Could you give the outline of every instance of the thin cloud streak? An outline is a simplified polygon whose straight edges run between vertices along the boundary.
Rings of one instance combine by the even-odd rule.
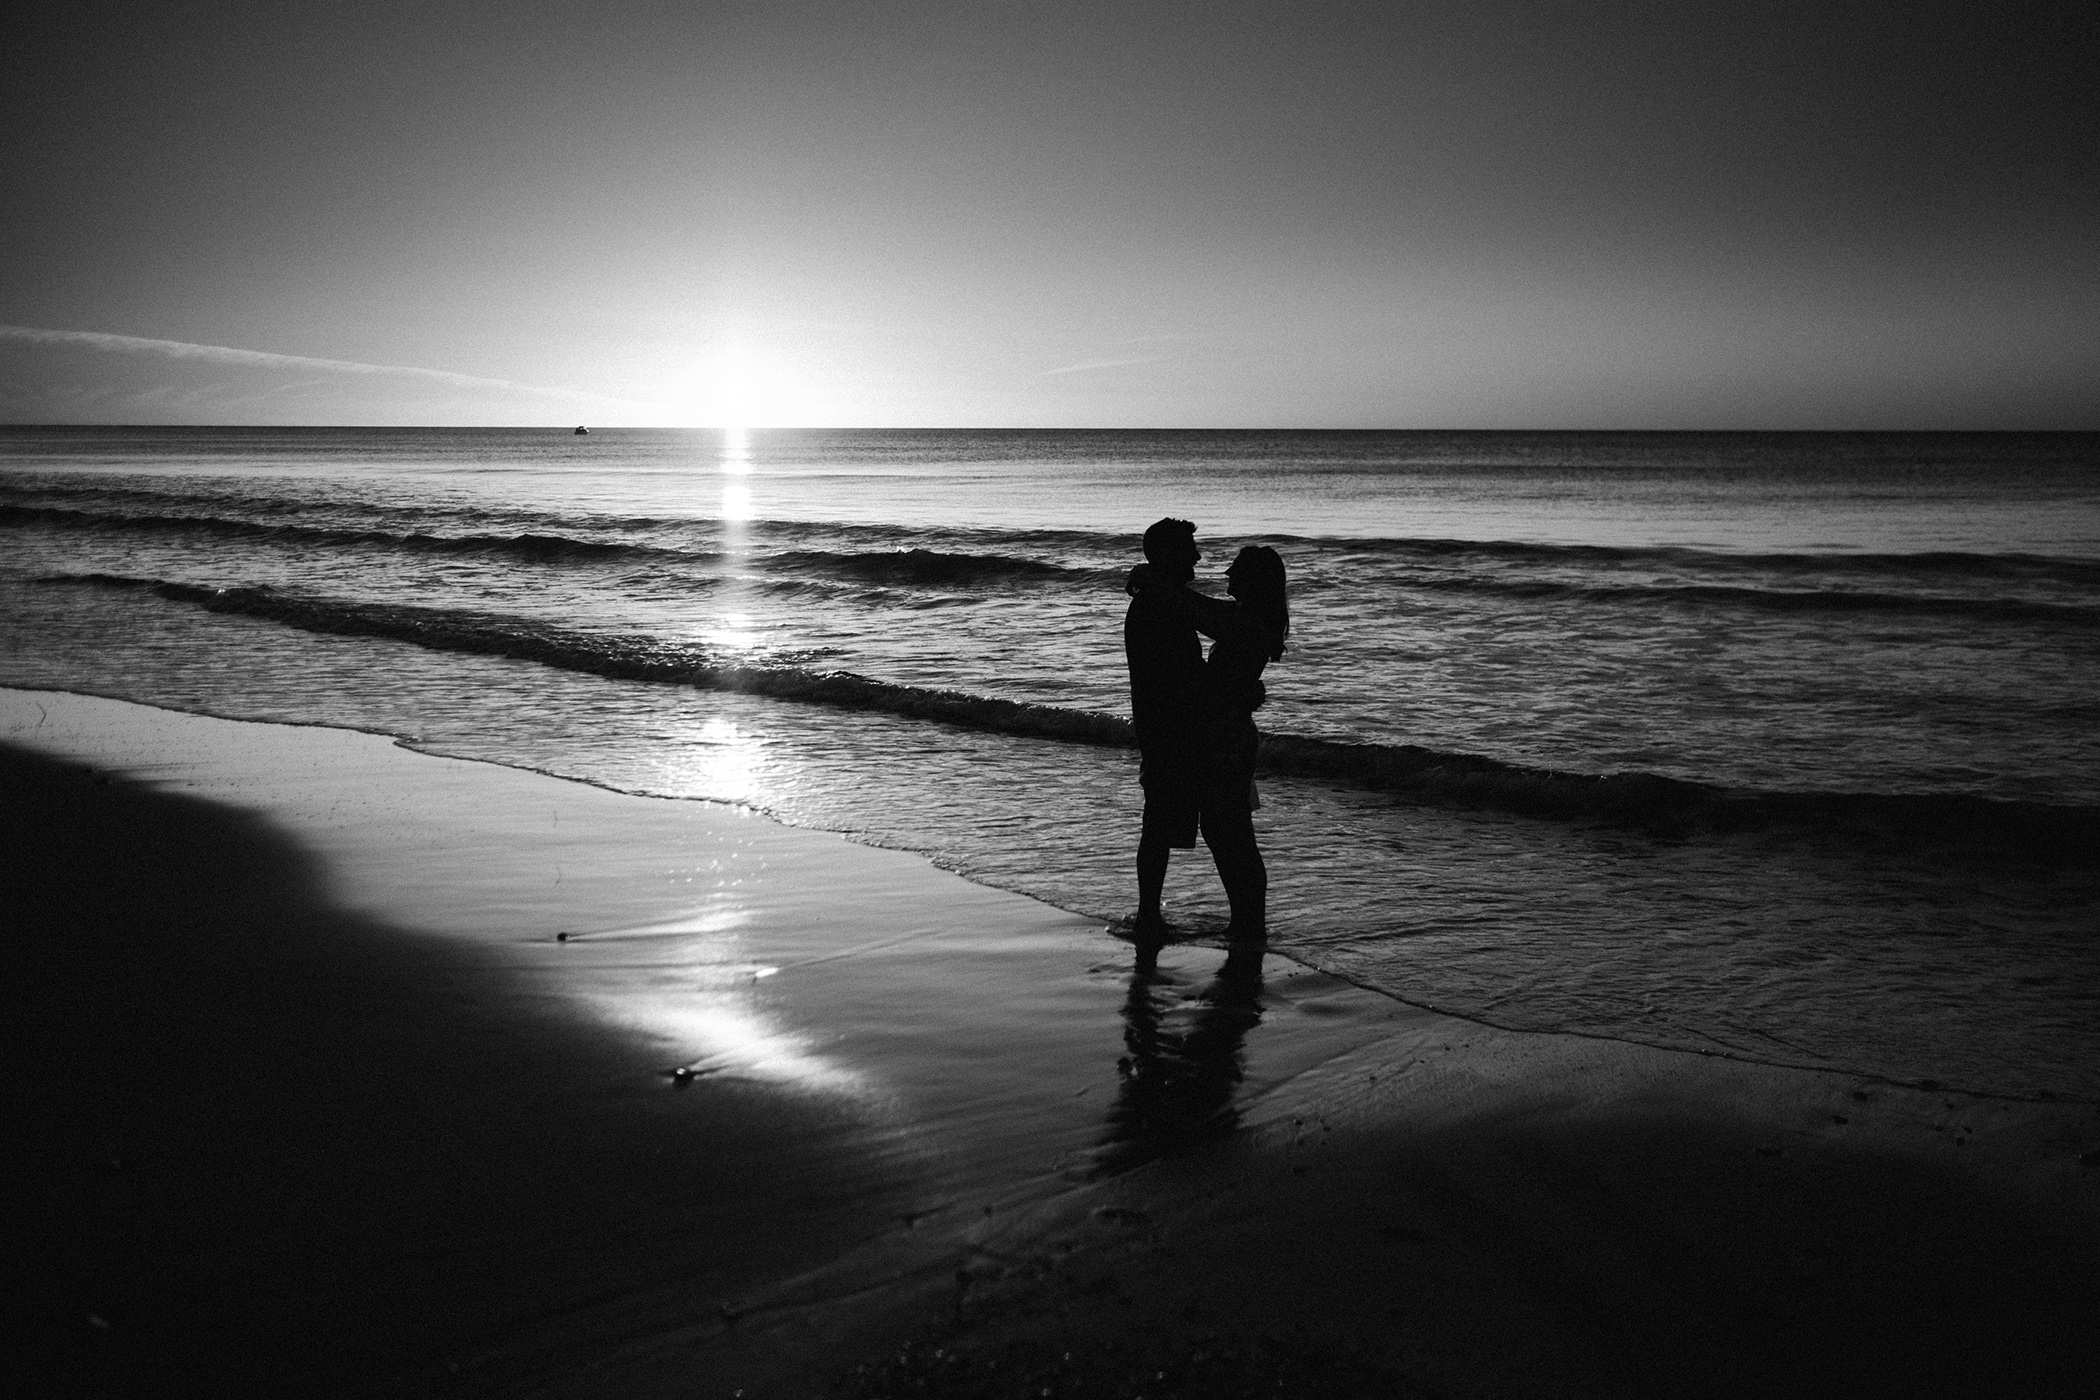
[[[1095,359],[1042,371],[1044,377],[1070,374],[1093,370],[1152,363],[1158,362],[1159,356]]]
[[[528,385],[512,381],[420,367],[371,364],[99,332],[64,330],[0,324],[0,339],[49,346],[79,346],[109,353],[147,354],[253,368],[316,371],[351,374],[413,377],[460,387],[549,396],[574,402],[627,407],[647,407],[640,401],[564,388]]]

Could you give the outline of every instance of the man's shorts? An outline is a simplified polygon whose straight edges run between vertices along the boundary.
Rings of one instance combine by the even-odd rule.
[[[1141,841],[1162,841],[1171,848],[1188,849],[1195,847],[1199,830],[1201,789],[1200,774],[1187,762],[1173,762],[1148,754],[1143,756],[1140,779],[1145,795]]]

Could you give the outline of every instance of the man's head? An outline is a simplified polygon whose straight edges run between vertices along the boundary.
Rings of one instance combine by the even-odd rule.
[[[1201,557],[1194,540],[1195,526],[1192,522],[1166,517],[1149,527],[1143,536],[1143,551],[1147,560],[1157,570],[1178,582],[1191,578]]]

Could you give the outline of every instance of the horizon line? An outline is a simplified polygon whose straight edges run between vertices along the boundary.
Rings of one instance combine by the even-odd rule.
[[[56,422],[0,421],[0,430],[131,429],[214,431],[313,431],[550,432],[574,435],[580,425],[588,435],[618,432],[774,433],[793,432],[911,433],[916,432],[1054,433],[1296,433],[1425,434],[1492,433],[1628,435],[1904,435],[1933,436],[2100,435],[2100,427],[1955,428],[1811,427],[1509,427],[1158,425],[970,425],[940,424],[904,426],[627,424],[513,423],[455,424],[382,423],[201,423],[139,420],[119,422]]]

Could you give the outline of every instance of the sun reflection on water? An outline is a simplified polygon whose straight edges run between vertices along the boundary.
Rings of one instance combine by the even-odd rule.
[[[750,434],[742,428],[724,428],[716,471],[721,483],[718,516],[720,524],[720,550],[722,558],[722,596],[725,606],[733,609],[743,588],[742,576],[750,551],[748,524],[757,515],[750,480],[754,469]]]
[[[723,429],[722,455],[719,469],[726,475],[745,475],[751,472],[750,440],[748,430],[736,427]]]
[[[704,632],[701,638],[712,646],[746,653],[758,646],[759,634],[753,623],[754,619],[749,613],[733,612],[719,615],[722,626]]]
[[[670,790],[733,803],[749,801],[759,789],[759,747],[731,720],[718,716],[707,719],[701,726],[695,743],[669,766]]]

